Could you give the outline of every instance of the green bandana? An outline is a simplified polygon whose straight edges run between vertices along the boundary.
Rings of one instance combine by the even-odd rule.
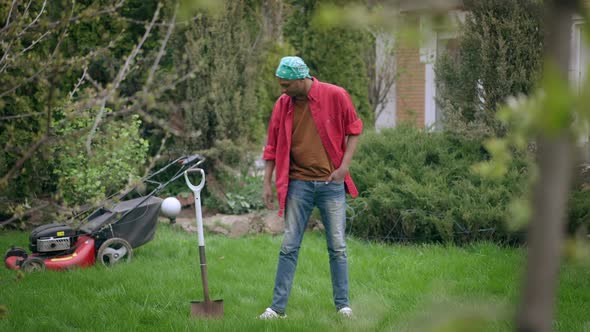
[[[278,67],[276,71],[276,76],[282,79],[289,80],[294,80],[306,78],[312,78],[309,74],[309,69],[302,59],[298,57],[294,56],[288,56],[282,58]]]

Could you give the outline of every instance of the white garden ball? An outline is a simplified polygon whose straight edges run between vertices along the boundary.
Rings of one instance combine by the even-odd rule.
[[[165,199],[164,199],[161,205],[161,211],[163,215],[169,218],[174,218],[180,213],[181,209],[181,204],[179,200],[174,197],[169,197]]]

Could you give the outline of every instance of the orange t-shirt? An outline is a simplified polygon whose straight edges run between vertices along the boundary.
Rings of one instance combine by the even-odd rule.
[[[290,162],[289,177],[292,179],[325,181],[334,170],[333,166],[319,136],[317,129],[309,108],[308,99],[296,100],[294,110],[293,116],[292,139],[290,155]]]

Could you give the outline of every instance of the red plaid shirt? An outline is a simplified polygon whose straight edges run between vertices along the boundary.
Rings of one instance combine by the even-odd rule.
[[[362,121],[358,117],[349,95],[343,88],[330,84],[321,82],[313,77],[313,83],[308,94],[309,107],[323,145],[336,169],[340,167],[346,148],[346,135],[361,135],[363,126]],[[290,155],[294,105],[293,99],[284,93],[275,104],[269,125],[267,143],[264,149],[263,160],[275,160],[277,194],[279,203],[279,216],[282,216],[285,206],[289,182]],[[345,183],[346,192],[355,197],[359,194],[350,175],[346,174]]]

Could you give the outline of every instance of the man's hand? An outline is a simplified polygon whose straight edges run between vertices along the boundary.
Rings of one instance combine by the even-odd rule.
[[[347,137],[346,148],[340,167],[333,172],[328,179],[329,182],[344,182],[345,177],[348,173],[349,169],[348,166],[350,163],[355,152],[357,144],[359,139],[359,135],[351,135]]]
[[[264,202],[267,208],[268,209],[273,210],[275,209],[274,202],[274,196],[271,183],[265,183],[263,189],[263,196]]]
[[[348,169],[343,167],[341,167],[337,169],[329,176],[328,181],[331,182],[335,182],[340,183],[344,182],[345,177],[348,172]]]

